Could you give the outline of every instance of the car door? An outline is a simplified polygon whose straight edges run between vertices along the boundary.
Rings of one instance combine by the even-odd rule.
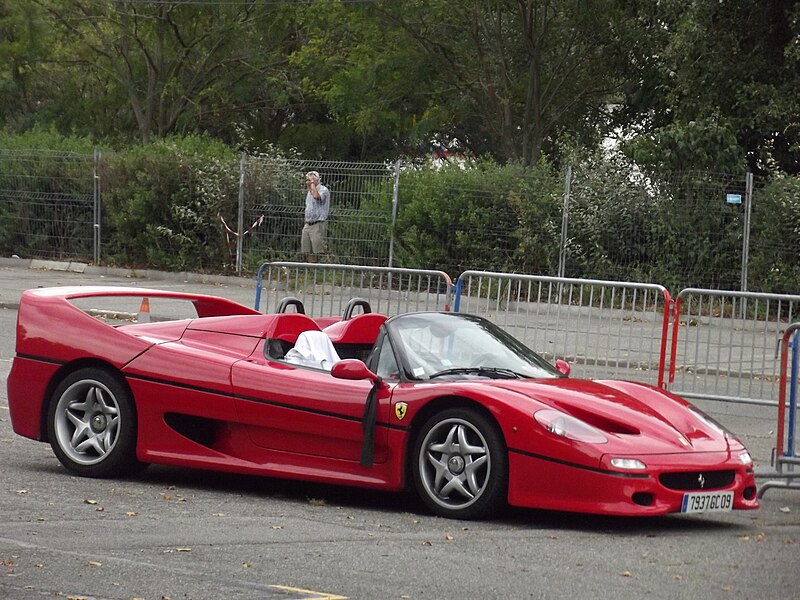
[[[360,460],[364,436],[362,421],[367,398],[372,388],[372,382],[336,379],[328,371],[266,359],[258,348],[249,359],[235,364],[231,371],[232,382],[239,419],[247,429],[251,442],[262,448],[297,454],[356,461]],[[391,388],[383,388],[378,393],[377,426],[375,430],[375,463],[385,462],[387,455],[388,428],[379,424],[388,422]]]

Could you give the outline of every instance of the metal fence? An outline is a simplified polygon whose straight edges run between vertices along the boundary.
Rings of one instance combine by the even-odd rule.
[[[669,364],[669,389],[682,396],[774,405],[778,396],[780,343],[787,325],[800,316],[800,295],[786,295],[734,292],[690,288],[681,291],[675,298],[672,341]]]
[[[759,497],[763,496],[768,489],[777,488],[800,490],[800,423],[798,419],[798,405],[800,401],[800,390],[798,378],[800,371],[800,322],[795,322],[787,327],[781,340],[780,376],[776,438],[772,462],[776,468],[776,472],[763,475],[768,479],[759,487]]]
[[[97,258],[96,224],[98,220],[98,191],[94,175],[95,157],[90,155],[41,151],[12,151],[0,149],[0,237],[4,253],[51,259],[76,258]]]
[[[797,246],[800,241],[800,200],[771,199],[750,177],[708,173],[664,174],[657,179],[621,172],[600,174],[585,165],[567,170],[567,176],[534,174],[520,189],[498,190],[476,177],[451,192],[456,215],[468,197],[483,205],[481,210],[444,224],[427,236],[460,243],[474,252],[469,256],[452,252],[441,257],[420,255],[412,265],[404,261],[395,244],[400,238],[405,247],[423,246],[417,226],[398,218],[409,203],[434,191],[435,179],[426,180],[412,164],[354,163],[245,156],[233,164],[204,166],[177,164],[160,172],[187,179],[180,191],[161,192],[162,181],[148,183],[147,191],[183,219],[177,224],[152,223],[157,235],[169,235],[184,253],[208,251],[210,238],[228,239],[230,256],[217,266],[221,272],[228,264],[239,274],[254,273],[264,261],[300,261],[299,243],[305,193],[303,173],[317,169],[332,192],[329,262],[375,266],[436,268],[455,275],[468,268],[603,280],[656,282],[674,291],[690,286],[720,289],[757,289],[765,281],[776,281],[784,290],[796,280]],[[110,247],[125,236],[107,221],[107,202],[133,202],[138,180],[148,180],[148,170],[103,169],[114,157],[40,151],[1,150],[0,155],[0,252],[34,258],[65,258],[98,262],[111,258]],[[211,198],[220,206],[218,221],[214,216],[216,209],[201,206]],[[547,205],[546,212],[529,211],[530,206]],[[191,223],[191,233],[179,231],[181,223]],[[214,270],[214,264],[199,261],[202,269]],[[499,260],[508,262],[502,269],[494,266]]]
[[[287,297],[295,297],[303,303],[307,315],[314,317],[342,316],[349,301],[354,298],[366,299],[372,310],[389,316],[414,311],[451,310],[452,281],[446,273],[440,271],[330,264],[312,264],[289,262],[269,262],[261,265],[256,278],[255,308],[267,312],[276,310],[280,302]]]
[[[251,257],[259,265],[264,261],[289,261],[299,259],[299,233],[303,228],[305,195],[304,174],[313,169],[321,174],[323,184],[331,190],[332,201],[328,230],[331,243],[331,254],[325,262],[382,266],[393,266],[391,247],[392,213],[384,208],[391,202],[398,185],[399,166],[380,163],[355,163],[332,161],[279,160],[255,157],[243,157],[241,164],[242,182],[239,205],[241,220],[238,231],[243,231],[251,224],[263,219],[250,233],[242,238],[242,255]]]
[[[456,284],[454,310],[483,316],[494,322],[550,360],[560,358],[572,363],[575,376],[633,379],[660,386],[664,384],[668,326],[671,302],[668,291],[659,285],[468,271],[460,276]]]

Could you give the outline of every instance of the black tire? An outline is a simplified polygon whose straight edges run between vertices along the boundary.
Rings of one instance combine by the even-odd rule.
[[[507,499],[508,457],[502,434],[497,426],[490,418],[472,408],[454,408],[435,414],[424,423],[415,438],[411,455],[413,481],[418,494],[424,503],[437,515],[448,518],[471,519],[486,517],[504,507]]]
[[[82,476],[99,478],[130,475],[142,469],[145,465],[136,460],[137,425],[135,407],[130,391],[120,378],[101,368],[83,368],[69,375],[58,385],[50,399],[47,417],[47,429],[49,441],[55,455],[68,470]]]

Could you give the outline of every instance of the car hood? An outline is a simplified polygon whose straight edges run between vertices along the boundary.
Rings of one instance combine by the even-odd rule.
[[[571,415],[603,431],[616,451],[623,451],[629,447],[631,452],[642,452],[642,441],[648,441],[648,449],[657,453],[731,450],[732,446],[741,447],[741,442],[682,399],[663,390],[644,384],[622,381],[595,381],[560,378],[549,380],[494,380],[490,385],[527,398],[539,405],[543,404]]]

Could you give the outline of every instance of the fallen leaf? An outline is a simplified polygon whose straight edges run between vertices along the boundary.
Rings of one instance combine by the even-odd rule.
[[[778,510],[783,513],[790,513],[791,511],[792,510],[788,507],[782,507]]]
[[[732,591],[735,589],[734,586],[730,585],[723,585],[721,588],[723,591],[728,592]]]
[[[283,529],[283,526],[279,525],[273,525],[270,527],[274,530],[278,530]]]
[[[422,543],[423,546],[432,546],[432,542],[427,540]]]
[[[129,511],[124,514],[129,517],[137,516],[138,513],[137,513],[133,511]]]
[[[191,548],[185,547],[180,547],[176,548],[177,553],[178,552],[190,552],[192,551]]]
[[[98,506],[95,510],[97,511],[95,512],[104,512],[104,508],[102,506]]]
[[[102,565],[102,563],[97,561],[88,561],[87,564],[88,566],[97,567],[101,567]]]
[[[245,562],[242,564],[243,568],[250,568],[252,567],[252,563],[246,562]]]
[[[754,537],[755,541],[760,542],[766,540],[766,535],[763,533],[759,533]]]
[[[167,495],[162,495],[162,500],[167,501],[169,501],[171,498],[171,496]]]
[[[633,577],[633,574],[629,571],[625,571],[620,573],[620,576],[627,577]]]
[[[16,491],[16,493],[20,495],[28,494],[29,492],[29,490],[25,489],[21,489]]]
[[[450,536],[449,534],[445,536],[445,539],[449,541],[453,541],[455,539],[451,534]]]
[[[681,575],[676,575],[672,578],[675,579],[677,581],[681,581],[683,580],[683,576]]]
[[[84,503],[90,505],[95,505],[97,504],[97,500],[91,499],[86,499],[85,498]]]
[[[217,517],[221,517],[225,516],[225,513],[217,512],[219,513],[213,513],[213,515],[211,516]]]

